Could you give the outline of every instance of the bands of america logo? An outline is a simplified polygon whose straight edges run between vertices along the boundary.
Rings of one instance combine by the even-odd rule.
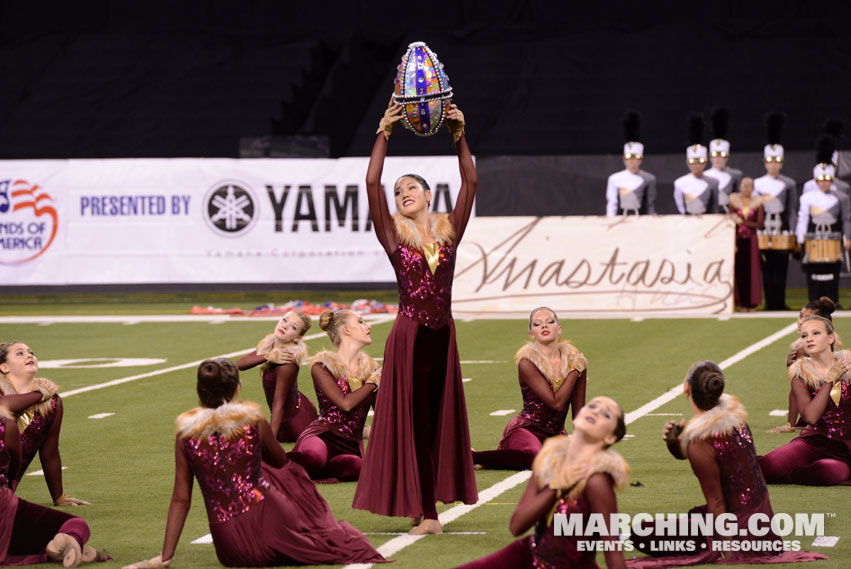
[[[35,259],[44,253],[54,241],[58,228],[58,217],[53,198],[40,186],[21,179],[0,179],[0,264],[13,265],[26,263]]]
[[[257,201],[247,184],[237,181],[226,180],[217,183],[207,192],[204,202],[204,217],[211,229],[223,236],[235,237],[250,230],[258,216]]]

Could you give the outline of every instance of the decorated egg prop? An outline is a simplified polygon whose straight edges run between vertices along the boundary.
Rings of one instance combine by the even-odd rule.
[[[452,91],[442,65],[433,51],[423,42],[415,42],[410,44],[398,67],[395,83],[394,98],[395,102],[404,105],[403,125],[418,136],[430,136],[436,133],[443,123],[449,107]]]

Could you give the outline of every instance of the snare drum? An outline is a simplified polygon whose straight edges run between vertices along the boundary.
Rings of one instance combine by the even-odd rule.
[[[763,250],[791,251],[795,249],[796,240],[795,235],[789,232],[775,233],[764,231],[757,231],[758,245],[758,249]]]
[[[806,262],[813,263],[830,263],[841,261],[842,242],[842,235],[839,233],[807,233],[805,247],[806,255]]]

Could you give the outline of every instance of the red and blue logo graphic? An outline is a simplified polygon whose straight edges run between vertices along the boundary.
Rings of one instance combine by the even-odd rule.
[[[56,237],[58,226],[58,217],[53,198],[40,186],[21,179],[0,180],[0,264],[11,265],[26,263],[35,259],[44,253],[51,245]]]

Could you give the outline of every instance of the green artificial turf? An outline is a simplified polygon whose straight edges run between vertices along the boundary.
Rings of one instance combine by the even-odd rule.
[[[160,552],[173,479],[174,418],[196,404],[194,366],[64,398],[65,410],[61,442],[66,494],[91,501],[93,506],[74,509],[92,525],[92,546],[106,547],[115,559],[100,566],[108,569],[153,556]],[[690,364],[699,358],[721,361],[795,321],[793,312],[788,318],[631,320],[571,320],[563,314],[564,334],[588,356],[588,398],[603,394],[615,398],[628,413],[680,383]],[[42,369],[39,375],[52,379],[66,391],[190,363],[211,356],[250,350],[273,326],[272,322],[242,320],[224,323],[2,324],[0,338],[21,340],[32,346],[40,360],[112,358],[163,358],[165,363],[127,368],[90,368]],[[492,362],[462,364],[468,413],[473,447],[480,451],[495,448],[504,427],[512,415],[490,416],[496,410],[521,409],[514,354],[528,338],[524,320],[476,320],[456,322],[461,361]],[[619,496],[619,510],[630,514],[684,512],[704,500],[687,462],[672,459],[661,440],[661,426],[676,413],[689,414],[686,399],[679,397],[627,426],[630,437],[613,447],[632,465],[632,483]],[[394,555],[396,568],[448,568],[491,553],[512,541],[506,525],[525,484],[521,484],[445,526],[446,535],[427,537]],[[726,369],[728,392],[738,396],[748,409],[758,451],[763,454],[791,439],[792,435],[769,435],[764,431],[785,421],[785,417],[770,417],[770,410],[786,408],[788,391],[784,361],[792,333]],[[832,558],[810,566],[814,568],[845,568],[851,558],[851,511],[848,487],[770,486],[774,512],[828,513],[826,534],[841,536],[836,548],[818,549]],[[387,518],[350,509],[355,483],[319,486],[337,516],[365,532],[376,547],[393,537],[378,533],[408,531],[408,520]],[[174,562],[175,568],[218,567],[212,546],[189,543],[208,532],[206,513],[196,484],[193,503]],[[22,498],[47,505],[50,499],[42,476],[25,476],[17,492]],[[258,369],[243,372],[243,398],[264,403]],[[381,357],[390,322],[373,325],[371,356]],[[507,471],[477,471],[480,492],[513,474]],[[299,375],[300,389],[315,401],[308,369],[304,367]],[[51,315],[75,313],[75,305],[38,305]],[[324,336],[307,341],[311,352],[331,345]],[[851,338],[851,319],[838,318],[838,332]],[[96,413],[115,413],[103,419],[87,418]],[[802,545],[809,550],[812,538],[803,538]],[[316,324],[307,334],[320,334]],[[41,468],[36,460],[30,471]]]

